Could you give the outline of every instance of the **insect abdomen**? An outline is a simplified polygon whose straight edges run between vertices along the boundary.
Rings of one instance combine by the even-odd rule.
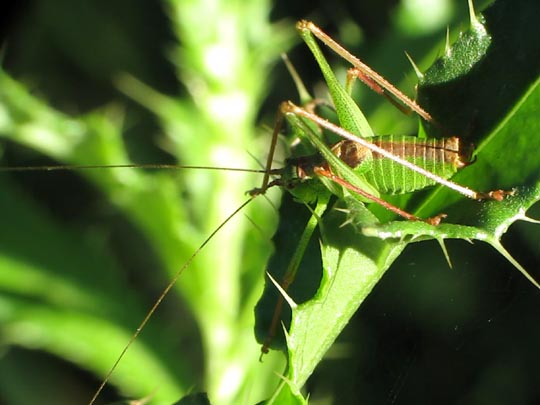
[[[450,178],[461,168],[467,165],[470,160],[470,154],[467,149],[462,146],[459,138],[455,137],[440,139],[422,139],[412,136],[400,136],[390,135],[370,138],[371,142],[385,150],[443,178]],[[350,166],[354,168],[362,163],[362,175],[383,194],[394,194],[412,192],[435,184],[434,181],[356,143],[349,141],[341,141],[333,147],[334,152],[339,152],[338,156]]]

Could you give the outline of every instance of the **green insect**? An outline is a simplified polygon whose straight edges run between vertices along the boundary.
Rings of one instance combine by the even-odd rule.
[[[435,126],[440,126],[428,113],[329,37],[311,22],[302,21],[297,24],[297,29],[317,60],[329,89],[338,120],[336,124],[314,113],[312,104],[300,107],[290,102],[283,103],[279,112],[287,119],[295,136],[308,140],[317,152],[311,156],[298,156],[289,160],[290,166],[274,184],[285,185],[298,200],[312,202],[312,215],[301,234],[296,248],[289,251],[280,251],[279,256],[289,254],[290,261],[284,269],[283,259],[273,258],[269,265],[267,287],[257,307],[257,336],[262,345],[262,354],[267,353],[270,347],[287,349],[289,365],[285,379],[276,392],[277,403],[291,395],[296,397],[296,389],[303,386],[350,318],[395,258],[415,235],[434,235],[444,248],[444,239],[458,229],[460,225],[438,224],[446,215],[441,212],[430,218],[421,218],[383,200],[380,195],[409,193],[438,184],[474,200],[495,200],[496,204],[508,204],[513,199],[504,197],[519,194],[516,190],[478,192],[448,180],[460,170],[472,163],[472,146],[456,136],[441,139],[419,138],[408,136],[375,136],[363,114],[350,96],[353,79],[358,77],[370,87],[407,111],[412,111]],[[353,65],[345,87],[339,83],[319,48],[314,36]],[[386,228],[392,232],[373,232],[380,224],[362,205],[368,200],[408,220],[413,220],[411,224],[397,222]],[[322,275],[303,275],[301,285],[290,293],[300,268],[306,272],[316,272],[313,256],[324,263]],[[492,244],[538,288],[538,283],[493,239]],[[344,138],[328,148],[322,138],[327,131]],[[277,242],[290,230],[283,223],[278,230]],[[383,241],[366,238],[361,232],[368,233],[389,239]],[[319,226],[319,245],[310,240]],[[472,232],[470,237],[480,239],[483,235]],[[285,301],[290,309],[284,312]],[[309,292],[302,291],[306,284]]]
[[[296,170],[296,178],[300,180],[313,174],[326,177],[359,194],[382,205],[407,219],[420,219],[376,198],[380,194],[395,194],[413,192],[435,184],[441,184],[469,198],[477,200],[492,199],[500,201],[510,192],[499,190],[483,193],[469,189],[448,180],[460,169],[469,164],[472,150],[470,145],[463,145],[459,138],[455,137],[444,139],[421,139],[411,136],[375,136],[363,114],[349,94],[351,86],[348,91],[338,82],[315,41],[313,34],[355,67],[349,71],[349,83],[352,76],[360,77],[373,88],[384,94],[388,92],[412,111],[428,121],[434,121],[428,113],[379,75],[329,37],[311,22],[301,21],[297,24],[298,31],[313,53],[322,71],[329,88],[340,124],[336,125],[306,109],[297,106],[290,102],[283,103],[279,113],[285,115],[296,130],[304,135],[322,155],[323,163],[318,163],[308,159],[293,160],[289,161]],[[318,125],[345,139],[337,143],[329,150],[316,133],[313,124]],[[436,225],[440,218],[425,220]],[[286,179],[273,184],[287,183]],[[346,169],[347,166],[353,169],[354,173]],[[330,168],[338,172],[334,174]],[[263,184],[262,191],[267,186]]]
[[[396,135],[375,136],[365,117],[350,96],[351,84],[354,77],[360,78],[373,89],[386,96],[393,102],[415,112],[426,121],[434,121],[427,112],[329,37],[310,21],[299,21],[297,29],[317,60],[329,88],[339,125],[333,123],[312,112],[313,106],[304,108],[286,101],[281,106],[274,137],[280,130],[283,117],[287,118],[296,136],[304,138],[310,142],[317,153],[311,156],[299,156],[288,160],[288,167],[271,172],[282,176],[268,185],[282,185],[300,200],[306,202],[317,202],[312,225],[306,228],[288,271],[282,277],[281,288],[284,295],[294,279],[299,263],[313,231],[313,226],[327,209],[331,193],[343,199],[346,194],[348,201],[373,202],[408,220],[423,221],[430,225],[438,225],[446,215],[442,213],[430,218],[423,219],[383,200],[380,194],[400,194],[413,192],[439,183],[471,199],[480,200],[490,199],[500,201],[514,192],[499,190],[484,193],[475,191],[448,180],[459,170],[471,163],[472,147],[456,137],[438,139]],[[349,71],[347,86],[342,86],[334,75],[316,42],[314,35],[355,67]],[[266,319],[260,323],[270,322],[270,331],[265,338],[263,333],[258,337],[263,343],[262,352],[266,354],[279,324],[283,301],[281,296],[270,320]],[[344,138],[329,149],[321,138],[321,128]],[[255,193],[264,192],[268,186],[264,183]]]

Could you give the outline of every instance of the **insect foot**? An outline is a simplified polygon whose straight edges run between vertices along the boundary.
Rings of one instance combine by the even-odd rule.
[[[496,190],[485,193],[480,194],[478,199],[481,200],[489,200],[487,199],[498,201],[502,201],[508,194],[508,196],[512,196],[516,195],[516,189],[513,189],[508,191],[504,190]]]
[[[437,226],[438,225],[439,225],[442,220],[443,219],[447,217],[447,214],[443,213],[437,215],[436,216],[425,219],[423,221],[431,225]]]

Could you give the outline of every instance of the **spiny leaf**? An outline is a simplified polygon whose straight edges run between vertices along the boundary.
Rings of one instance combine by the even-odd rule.
[[[537,24],[532,18],[523,24],[515,23],[515,19],[524,13],[507,10],[512,2],[499,1],[486,12],[484,29],[475,24],[473,32],[462,35],[445,59],[427,72],[421,87],[420,104],[434,115],[447,132],[458,135],[470,133],[470,128],[479,128],[469,140],[479,141],[478,161],[456,176],[456,181],[481,190],[518,187],[516,195],[501,203],[467,201],[450,191],[439,188],[432,192],[420,193],[408,205],[417,207],[417,212],[424,217],[443,211],[449,213],[449,223],[436,227],[418,222],[397,221],[380,225],[352,200],[341,201],[321,222],[321,245],[323,272],[320,286],[313,298],[296,307],[292,312],[291,326],[287,337],[289,359],[288,380],[297,390],[301,387],[342,329],[373,287],[408,243],[428,239],[443,241],[450,237],[485,240],[509,260],[513,261],[500,244],[500,237],[512,223],[519,219],[526,219],[525,211],[538,200],[539,167],[540,156],[529,157],[526,151],[539,150],[534,134],[537,125],[538,95],[536,80],[538,76],[538,58],[528,66],[526,76],[515,81],[508,93],[512,97],[504,98],[504,77],[508,64],[497,74],[487,75],[485,69],[494,70],[512,45],[535,56],[538,45],[529,31]],[[535,15],[538,6],[529,1],[517,6],[530,15]],[[511,30],[513,40],[501,49],[501,44],[509,40],[500,38]],[[350,224],[352,214],[356,225],[364,230],[363,236]],[[506,164],[505,157],[511,151],[511,170]],[[514,155],[511,144],[520,143]],[[526,167],[525,173],[519,169],[523,163]],[[482,117],[482,110],[489,112]]]

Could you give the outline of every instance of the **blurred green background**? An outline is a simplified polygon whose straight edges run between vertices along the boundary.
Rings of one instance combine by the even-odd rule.
[[[362,1],[340,2],[195,1],[169,0],[163,2],[28,0],[2,12],[2,76],[0,84],[0,149],[3,167],[50,164],[171,163],[259,168],[265,153],[276,107],[281,100],[298,98],[294,86],[278,56],[286,51],[311,91],[324,95],[320,74],[307,51],[294,34],[294,22],[302,17],[312,19],[391,81],[413,94],[414,75],[403,53],[405,49],[424,70],[442,52],[447,25],[453,38],[468,25],[466,1]],[[2,173],[0,252],[0,404],[85,404],[163,286],[215,227],[245,199],[243,192],[259,185],[259,177],[195,171],[162,172],[121,169],[78,172]],[[539,292],[487,245],[448,242],[454,269],[449,269],[437,244],[429,242],[410,247],[377,286],[306,387],[313,403],[536,403],[540,396],[540,378],[535,366],[540,357]],[[99,403],[155,394],[154,403],[172,403],[188,391],[208,391],[213,403],[255,403],[270,395],[284,366],[279,352],[258,363],[258,345],[254,341],[252,311],[262,287],[266,259],[272,250],[270,239],[277,220],[273,206],[260,197],[194,260],[114,377]],[[375,129],[381,133],[413,133],[417,120],[405,117],[365,89],[358,89],[360,101]],[[533,275],[538,275],[540,234],[532,224],[516,224],[502,242]]]

